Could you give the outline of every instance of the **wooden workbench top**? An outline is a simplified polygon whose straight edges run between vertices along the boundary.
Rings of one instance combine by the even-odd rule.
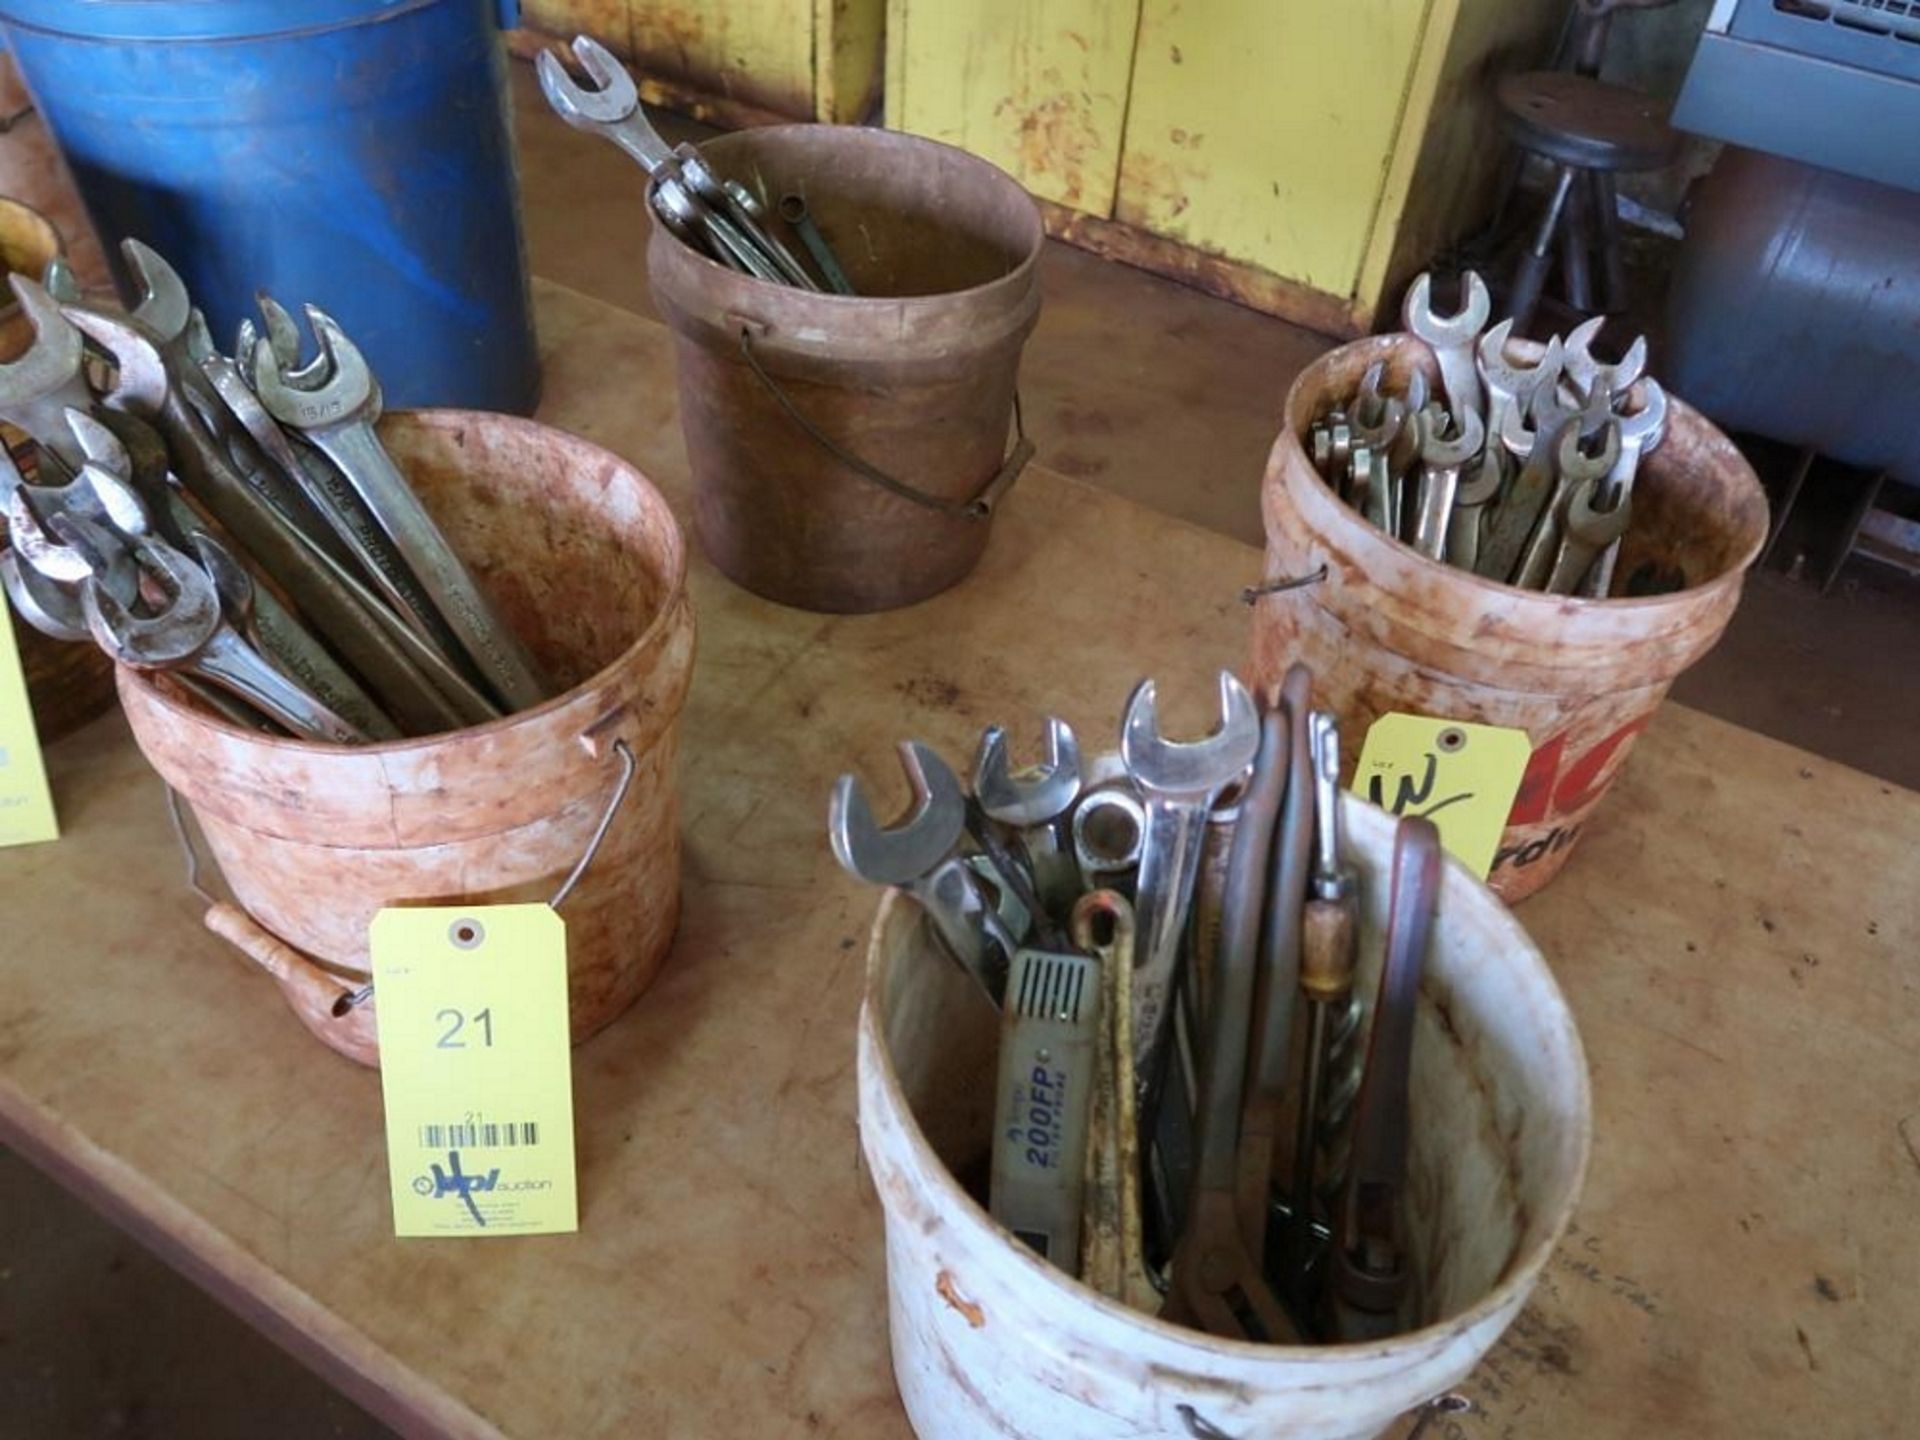
[[[1213,669],[1243,660],[1247,617],[1235,594],[1260,568],[1253,550],[1037,469],[1014,492],[978,575],[933,603],[889,615],[840,619],[781,609],[740,592],[695,560],[701,653],[683,741],[686,913],[663,976],[630,1014],[576,1053],[581,1233],[469,1243],[391,1238],[377,1079],[312,1042],[266,978],[200,928],[154,779],[114,717],[50,751],[64,840],[0,854],[7,920],[0,972],[0,1131],[406,1433],[513,1437],[907,1435],[888,1366],[881,1216],[857,1163],[852,1062],[864,937],[877,895],[842,876],[822,843],[828,785],[851,766],[897,796],[890,742],[911,735],[963,760],[992,720],[1033,738],[1043,713],[1060,713],[1098,745],[1142,673],[1199,715]],[[1669,706],[1645,737],[1563,878],[1520,910],[1568,990],[1593,1068],[1597,1138],[1584,1205],[1532,1304],[1468,1387],[1482,1409],[1431,1432],[1481,1438],[1906,1434],[1920,1401],[1912,1355],[1920,1327],[1920,886],[1920,797],[1695,713]],[[635,458],[686,517],[689,498],[666,335],[649,322],[541,284],[549,420]]]

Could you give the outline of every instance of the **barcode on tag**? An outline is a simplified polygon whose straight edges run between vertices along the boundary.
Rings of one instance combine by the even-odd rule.
[[[457,1122],[446,1124],[429,1124],[419,1127],[420,1146],[431,1150],[530,1147],[538,1144],[538,1124],[532,1121],[516,1122]]]

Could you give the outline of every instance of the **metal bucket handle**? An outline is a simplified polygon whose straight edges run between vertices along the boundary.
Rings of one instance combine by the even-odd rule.
[[[956,515],[972,521],[985,521],[1037,451],[1025,432],[1020,398],[1016,388],[1013,400],[1015,444],[998,469],[973,496],[961,501],[933,496],[893,476],[842,447],[806,417],[760,361],[752,346],[753,325],[737,317],[740,351],[752,372],[791,420],[817,444],[847,468],[900,499],[939,513]]]
[[[237,906],[221,900],[205,888],[200,879],[200,857],[185,822],[178,793],[170,786],[164,787],[169,818],[184,857],[188,886],[210,906],[203,922],[278,977],[298,967],[305,979],[318,980],[339,990],[329,1012],[335,1019],[343,1018],[374,997],[372,980],[350,990],[332,972],[282,939]],[[584,850],[547,904],[557,911],[568,901],[594,861],[631,789],[637,770],[637,758],[628,740],[616,737],[610,748],[622,766],[614,788]],[[603,752],[601,737],[629,714],[624,704],[588,728],[580,737],[581,744],[597,759]]]

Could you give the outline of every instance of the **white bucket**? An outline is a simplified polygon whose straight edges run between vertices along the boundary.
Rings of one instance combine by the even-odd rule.
[[[997,1015],[935,944],[916,906],[888,896],[873,927],[857,1057],[862,1143],[885,1210],[893,1365],[904,1404],[920,1440],[1110,1440],[1124,1436],[1239,1436],[1299,1440],[1363,1440],[1466,1376],[1520,1310],[1571,1217],[1584,1177],[1591,1140],[1591,1101],[1584,1055],[1570,1014],[1542,956],[1496,897],[1449,859],[1416,1022],[1407,1224],[1426,1325],[1381,1343],[1280,1348],[1221,1340],[1132,1312],[1041,1261],[987,1214],[949,1170],[983,1178],[991,1139]],[[1393,825],[1385,814],[1350,799],[1344,806],[1349,848],[1362,878],[1360,993],[1370,999],[1377,983]]]

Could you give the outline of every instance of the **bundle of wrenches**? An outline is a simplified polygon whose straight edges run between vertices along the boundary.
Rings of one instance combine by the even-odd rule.
[[[549,105],[569,126],[604,137],[634,159],[649,174],[649,202],[660,223],[678,239],[725,266],[767,282],[846,295],[855,294],[834,253],[812,219],[805,196],[792,191],[781,196],[773,211],[799,239],[819,272],[817,279],[775,232],[766,197],[734,179],[719,177],[693,145],[669,147],[646,118],[633,80],[610,51],[589,36],[578,35],[570,46],[593,88],[576,83],[554,52],[542,50],[535,61],[539,80]]]
[[[265,732],[345,744],[376,742],[479,724],[546,698],[539,672],[376,438],[380,388],[361,354],[330,316],[306,307],[320,353],[303,367],[297,323],[269,297],[259,296],[264,326],[243,322],[232,358],[218,352],[176,271],[150,249],[130,238],[122,252],[144,294],[131,311],[82,298],[59,267],[43,286],[17,274],[9,278],[36,338],[22,358],[0,367],[0,415],[32,438],[32,483],[0,446],[0,497],[11,547],[0,557],[0,578],[23,619],[56,639],[96,642],[123,666],[167,673],[192,695],[234,723]]]
[[[1464,308],[1448,317],[1432,311],[1430,277],[1417,277],[1403,306],[1403,323],[1434,354],[1443,394],[1429,399],[1426,373],[1414,369],[1398,394],[1385,389],[1386,362],[1369,366],[1355,395],[1326,409],[1309,430],[1309,447],[1315,466],[1331,487],[1378,528],[1432,559],[1521,588],[1596,598],[1612,595],[1620,546],[1632,520],[1632,493],[1638,466],[1664,439],[1669,402],[1658,381],[1643,375],[1648,352],[1644,337],[1637,337],[1617,363],[1602,362],[1591,351],[1604,321],[1597,317],[1548,342],[1531,363],[1512,357],[1510,319],[1487,329],[1491,303],[1484,283],[1470,270],[1462,276]]]
[[[1339,740],[1332,716],[1310,709],[1311,676],[1297,665],[1265,707],[1229,672],[1219,675],[1219,722],[1211,736],[1185,743],[1161,735],[1155,682],[1143,680],[1127,705],[1118,757],[1083,765],[1072,729],[1049,719],[1043,760],[1015,768],[1002,729],[984,733],[970,793],[929,746],[899,747],[915,804],[902,822],[881,827],[857,778],[843,775],[832,795],[828,828],[835,857],[856,878],[902,890],[925,910],[933,939],[1002,1013],[989,1209],[1020,1241],[1123,1304],[1223,1336],[1273,1343],[1371,1338],[1404,1327],[1418,1309],[1399,1212],[1406,1174],[1413,1003],[1437,903],[1438,837],[1429,821],[1403,820],[1396,842],[1381,988],[1370,1013],[1355,995],[1357,888],[1340,843]],[[1297,999],[1308,1006],[1296,1047]]]

